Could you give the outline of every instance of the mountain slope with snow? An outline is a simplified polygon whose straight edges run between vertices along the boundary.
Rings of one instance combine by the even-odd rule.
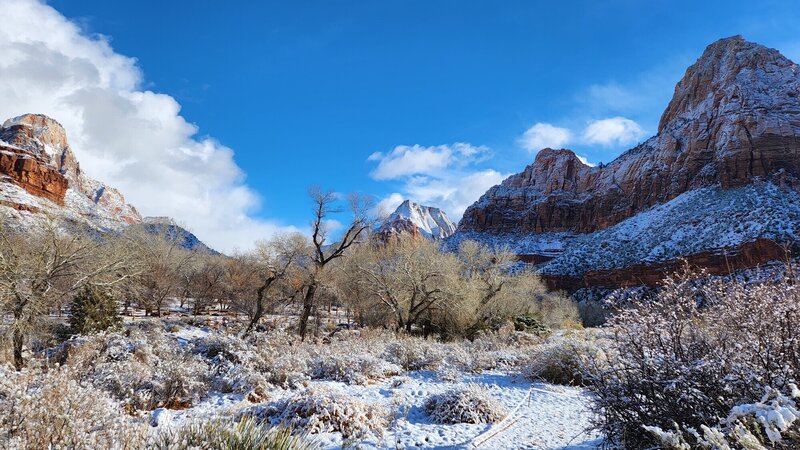
[[[384,220],[377,233],[388,235],[394,235],[406,232],[413,234],[418,234],[426,237],[430,239],[443,239],[452,235],[455,231],[456,227],[443,211],[438,208],[420,205],[409,200],[405,200],[395,211]]]

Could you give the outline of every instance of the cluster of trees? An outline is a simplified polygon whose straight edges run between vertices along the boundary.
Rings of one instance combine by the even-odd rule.
[[[473,242],[463,242],[456,253],[442,251],[439,245],[421,237],[403,236],[387,239],[372,235],[371,202],[356,195],[344,199],[333,193],[312,189],[313,208],[310,237],[299,233],[281,234],[257,244],[253,251],[230,256],[190,251],[181,247],[179,240],[167,235],[157,236],[134,227],[118,234],[93,235],[65,232],[46,220],[39,228],[17,231],[0,227],[0,314],[8,320],[15,366],[23,367],[23,346],[40,319],[71,309],[74,332],[91,331],[119,323],[116,319],[106,317],[118,302],[125,314],[135,309],[151,316],[160,316],[175,302],[199,315],[212,307],[245,315],[248,319],[244,333],[252,332],[264,316],[281,308],[298,314],[297,332],[302,340],[308,335],[310,318],[320,316],[321,307],[336,304],[350,309],[361,325],[391,327],[399,331],[462,335],[499,324],[511,317],[551,307],[563,300],[548,293],[532,272],[510,273],[515,259],[509,252],[491,250]],[[329,223],[349,213],[349,223],[334,240]]]

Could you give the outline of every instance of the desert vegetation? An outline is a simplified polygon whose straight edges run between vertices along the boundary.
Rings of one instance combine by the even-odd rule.
[[[595,394],[596,424],[610,440],[627,448],[649,448],[654,446],[677,449],[701,448],[712,449],[743,448],[796,448],[800,443],[797,402],[800,396],[797,386],[800,349],[797,334],[800,309],[796,280],[790,272],[775,280],[750,282],[734,281],[726,277],[702,277],[702,273],[684,273],[669,277],[657,294],[628,307],[610,320],[608,343],[601,355],[595,355],[582,369],[583,380]]]
[[[439,243],[412,234],[391,236],[374,235],[367,202],[353,195],[340,207],[340,196],[313,190],[313,235],[282,234],[257,244],[252,251],[230,256],[186,250],[168,235],[152,235],[133,228],[117,234],[75,236],[45,220],[35,230],[0,229],[0,284],[3,324],[0,352],[0,443],[5,448],[327,448],[345,446],[390,447],[456,445],[461,436],[491,447],[519,444],[521,425],[503,442],[503,433],[517,424],[536,424],[529,437],[549,445],[566,445],[567,439],[625,448],[792,448],[800,443],[798,399],[800,300],[791,270],[778,278],[747,280],[688,272],[673,276],[656,291],[641,291],[603,309],[614,313],[602,327],[584,328],[577,305],[565,294],[548,291],[536,273],[519,265],[513,253],[466,240],[448,252]],[[352,223],[333,239],[327,218],[350,210]],[[574,417],[559,425],[536,422],[561,415]]]

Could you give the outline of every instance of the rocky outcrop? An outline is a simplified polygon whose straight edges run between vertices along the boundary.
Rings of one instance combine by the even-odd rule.
[[[777,183],[796,185],[800,170],[800,71],[797,65],[781,55],[778,51],[745,41],[741,36],[721,40],[709,46],[698,61],[690,67],[676,87],[674,96],[662,117],[657,135],[623,154],[609,164],[601,167],[587,167],[569,150],[544,149],[522,173],[509,177],[501,185],[493,187],[476,203],[467,209],[459,225],[459,231],[473,231],[538,233],[564,231],[584,233],[606,228],[657,204],[668,201],[684,192],[704,186],[719,185],[726,188],[747,184],[757,177],[772,179]]]
[[[67,140],[66,132],[60,124],[47,116],[36,114],[27,114],[6,121],[0,128],[0,181],[0,205],[19,211],[37,213],[44,212],[56,216],[68,216],[71,221],[81,221],[97,229],[117,228],[129,224],[141,222],[141,217],[136,209],[126,203],[124,198],[117,190],[87,176],[83,173]],[[14,188],[22,188],[23,192]]]
[[[444,239],[455,233],[456,227],[442,210],[438,208],[421,205],[406,199],[400,206],[382,222],[377,231],[378,234],[386,237],[398,235],[404,233],[423,236],[430,239]]]
[[[44,198],[63,207],[65,195],[68,187],[68,180],[57,170],[45,162],[19,149],[0,143],[0,172],[5,176],[0,182],[14,183],[32,195]]]
[[[568,149],[542,149],[529,167],[492,188],[466,211],[458,227],[458,235],[513,247],[526,260],[538,265],[553,286],[576,288],[595,284],[613,287],[655,282],[676,267],[683,256],[696,265],[722,271],[729,270],[730,258],[740,258],[741,265],[759,264],[781,256],[774,250],[800,237],[800,67],[776,51],[734,36],[712,43],[676,86],[674,95],[662,116],[656,135],[606,165],[589,167]]]

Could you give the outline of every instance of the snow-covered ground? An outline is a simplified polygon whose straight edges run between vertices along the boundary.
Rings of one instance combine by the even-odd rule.
[[[307,382],[305,389],[322,388],[344,393],[371,405],[380,405],[389,410],[394,418],[388,430],[382,436],[370,435],[354,442],[344,441],[340,433],[313,434],[309,436],[324,449],[337,449],[346,444],[368,449],[420,448],[455,449],[463,448],[504,449],[580,449],[597,448],[602,437],[590,428],[591,413],[588,408],[591,398],[581,388],[560,386],[531,381],[517,374],[503,371],[490,371],[478,374],[460,373],[452,380],[443,380],[432,371],[415,371],[362,386],[335,381],[315,380]],[[492,397],[511,411],[502,422],[494,424],[458,424],[450,425],[434,423],[426,413],[423,406],[429,397],[456,388],[464,388],[469,382],[485,386]],[[247,401],[243,395],[216,394],[187,410],[177,411],[157,410],[152,413],[152,423],[160,427],[178,427],[191,421],[233,416],[258,409],[259,405]],[[205,332],[198,329],[187,329],[171,334],[181,342],[203,336]],[[271,402],[291,396],[297,390],[276,388],[268,393]]]

